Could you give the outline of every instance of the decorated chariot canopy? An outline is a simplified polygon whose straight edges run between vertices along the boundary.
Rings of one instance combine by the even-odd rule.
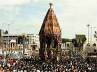
[[[45,17],[42,25],[40,30],[39,35],[52,35],[53,36],[60,35],[61,31],[57,18],[52,7],[52,3],[50,3],[50,8],[49,8]]]
[[[58,53],[61,48],[60,49],[61,45],[60,47],[61,37],[61,29],[58,22],[57,18],[52,7],[52,3],[50,3],[50,8],[48,10],[46,15],[44,19],[39,33],[40,45],[40,52],[39,50],[40,57],[43,61],[44,60],[47,58],[47,61],[49,59],[53,59],[51,58],[53,53],[54,56],[55,54],[56,56],[53,57],[56,57],[57,60],[57,53],[58,55]],[[52,53],[52,48],[56,48],[53,50],[58,50],[56,52]],[[45,56],[45,52],[46,50],[47,54]]]

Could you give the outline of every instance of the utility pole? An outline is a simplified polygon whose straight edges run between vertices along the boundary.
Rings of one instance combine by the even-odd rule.
[[[90,24],[87,25],[88,29],[88,44],[89,42],[89,32]]]
[[[10,38],[9,34],[10,30],[10,24],[8,24],[8,51],[9,49],[8,53],[11,53],[10,44]]]
[[[0,36],[0,40],[2,52],[3,56],[4,55],[3,46],[4,43],[3,38],[3,31],[2,33],[3,29],[2,28],[3,24],[1,24],[1,27],[0,32],[1,32]]]
[[[91,25],[90,29],[91,27],[91,33],[90,42],[92,42],[93,33],[93,29],[97,27],[92,27]]]
[[[22,35],[23,41],[23,57],[25,53],[25,46],[26,36],[24,35]]]

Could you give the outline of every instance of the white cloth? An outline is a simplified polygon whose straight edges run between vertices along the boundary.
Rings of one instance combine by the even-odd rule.
[[[14,69],[13,72],[17,72],[18,71]]]
[[[37,72],[40,72],[40,70],[37,70]]]

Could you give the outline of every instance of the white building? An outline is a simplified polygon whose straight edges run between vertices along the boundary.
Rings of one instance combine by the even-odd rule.
[[[34,55],[34,56],[39,54],[40,43],[39,40],[39,35],[35,34],[37,35],[31,34],[27,34],[27,35],[29,39],[29,45],[28,52],[30,55]]]
[[[31,48],[35,49],[39,48],[38,49],[40,48],[39,35],[35,34],[37,35],[31,34],[27,34],[27,35],[29,39],[29,44]]]
[[[95,42],[91,43],[87,44],[89,43],[85,43],[83,48],[83,52],[82,55],[83,53],[83,58],[86,58],[88,55],[88,53],[95,53],[95,50],[97,53],[97,43]]]

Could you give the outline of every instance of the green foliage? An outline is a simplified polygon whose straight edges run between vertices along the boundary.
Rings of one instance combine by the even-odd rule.
[[[95,31],[94,38],[97,38],[97,31]]]
[[[71,39],[62,38],[62,43],[71,42],[73,40]]]
[[[29,39],[24,35],[18,37],[18,42],[19,44],[23,44],[23,43],[28,41]]]
[[[76,39],[72,39],[72,44],[73,42],[74,47],[78,47],[78,44]]]
[[[4,34],[8,34],[8,30],[7,29],[4,33]]]
[[[72,43],[73,43],[75,47],[82,47],[84,43],[86,40],[86,36],[84,35],[76,35],[76,38],[74,39],[72,39]]]

